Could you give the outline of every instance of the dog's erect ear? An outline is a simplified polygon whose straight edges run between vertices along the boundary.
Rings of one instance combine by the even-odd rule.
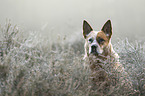
[[[110,40],[112,33],[112,28],[111,21],[109,19],[104,25],[102,29],[101,29],[106,35]]]
[[[86,34],[87,35],[93,30],[91,26],[87,23],[88,22],[84,20],[83,23],[83,32],[84,38],[86,38]]]

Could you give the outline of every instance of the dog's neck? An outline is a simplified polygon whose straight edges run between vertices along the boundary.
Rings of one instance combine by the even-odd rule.
[[[89,54],[88,57],[90,62],[95,63],[104,63],[109,60],[112,60],[110,61],[114,60],[118,60],[118,53],[117,55],[113,49],[111,42],[105,49],[104,47],[104,52],[102,54],[98,55]]]

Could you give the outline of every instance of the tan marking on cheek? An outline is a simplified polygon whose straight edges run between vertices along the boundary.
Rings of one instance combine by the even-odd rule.
[[[105,40],[104,42],[103,40],[103,44],[100,44],[100,47],[107,46],[109,42],[108,38],[107,38],[105,33],[101,31],[99,32],[98,33],[96,38],[97,42],[99,38],[101,38]]]

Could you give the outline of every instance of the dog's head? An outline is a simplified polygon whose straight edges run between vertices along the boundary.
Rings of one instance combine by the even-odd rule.
[[[91,26],[87,23],[88,22],[84,20],[83,25],[83,35],[86,41],[85,47],[87,47],[86,50],[87,50],[87,54],[99,55],[103,54],[106,50],[107,47],[109,46],[111,37],[112,35],[112,30],[111,21],[109,20],[105,23],[101,30],[102,31],[94,31]]]

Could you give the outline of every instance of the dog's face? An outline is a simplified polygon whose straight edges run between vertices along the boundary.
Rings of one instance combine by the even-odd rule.
[[[99,55],[103,54],[103,53],[108,50],[106,50],[108,46],[110,43],[110,41],[112,33],[111,21],[109,20],[105,23],[101,30],[102,31],[93,31],[92,27],[87,23],[88,22],[84,20],[83,25],[83,35],[86,41],[86,44],[85,44],[87,48],[86,47],[87,53],[88,54]]]

